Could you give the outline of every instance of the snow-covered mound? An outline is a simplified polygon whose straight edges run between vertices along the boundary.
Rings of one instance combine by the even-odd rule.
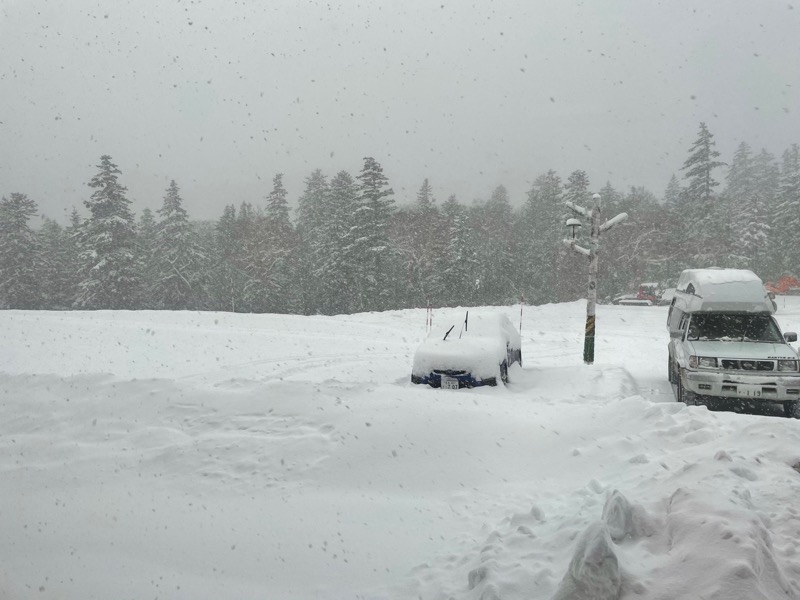
[[[517,368],[508,387],[447,391],[409,384],[412,355],[425,335],[425,310],[332,317],[151,312],[0,312],[0,534],[0,599],[168,598],[277,598],[492,599],[671,598],[763,599],[800,597],[800,421],[784,419],[770,406],[751,414],[715,412],[676,403],[666,379],[666,307],[598,306],[595,365],[582,364],[584,303],[525,307],[521,326],[525,368]],[[777,317],[784,329],[800,330],[800,299],[779,297]],[[499,308],[517,325],[520,307]]]
[[[517,353],[521,346],[520,334],[511,323],[506,315],[496,312],[478,312],[474,311],[451,313],[437,320],[443,323],[431,328],[430,332],[414,353],[412,364],[412,374],[425,379],[436,370],[455,370],[469,374],[477,381],[493,378],[499,383],[501,375],[499,366],[505,362],[512,363],[518,359]],[[508,360],[510,354],[513,360]]]

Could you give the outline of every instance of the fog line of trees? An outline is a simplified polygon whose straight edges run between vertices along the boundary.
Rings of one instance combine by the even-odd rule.
[[[598,294],[602,298],[626,292],[642,281],[673,282],[683,268],[717,265],[752,269],[766,280],[800,273],[800,147],[795,143],[778,159],[766,150],[756,152],[743,141],[727,164],[722,162],[712,134],[702,122],[696,140],[660,198],[640,186],[618,191],[610,182],[592,191],[585,171],[575,170],[564,180],[552,169],[536,177],[521,207],[513,208],[505,188],[499,185],[488,198],[465,205],[452,195],[440,202],[429,179],[424,179],[411,206],[397,207],[389,181],[375,158],[367,157],[356,177],[343,170],[330,178],[317,169],[307,177],[293,219],[281,173],[275,176],[263,206],[227,205],[216,223],[193,222],[185,209],[178,184],[172,180],[155,215],[146,208],[136,220],[121,180],[122,173],[107,154],[101,157],[96,175],[87,183],[92,192],[84,204],[90,214],[85,219],[74,208],[68,227],[44,217],[39,228],[30,226],[39,211],[35,202],[20,192],[0,200],[0,309],[148,309],[330,314],[427,306],[492,305],[523,301],[534,304],[574,300],[585,295],[587,263],[560,243],[567,235],[565,201],[589,205],[593,191],[601,193],[604,218],[628,211],[630,219],[602,238]]]

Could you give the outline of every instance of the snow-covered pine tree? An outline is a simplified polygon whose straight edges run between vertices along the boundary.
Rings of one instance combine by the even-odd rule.
[[[426,177],[418,192],[414,212],[415,221],[419,222],[419,237],[425,258],[421,268],[420,273],[425,281],[426,295],[432,305],[441,306],[446,289],[440,276],[445,260],[445,255],[447,248],[446,227],[441,210],[436,202],[432,186]],[[408,306],[421,306],[420,298]]]
[[[416,197],[415,210],[422,215],[428,215],[436,210],[435,201],[432,188],[427,177],[425,178],[422,183]]]
[[[302,272],[299,268],[299,241],[296,230],[289,216],[288,194],[283,185],[283,174],[277,174],[273,181],[273,188],[267,199],[266,217],[271,233],[270,237],[274,246],[273,256],[279,258],[275,265],[276,277],[279,284],[279,293],[276,297],[272,308],[273,312],[296,313],[301,309],[301,300],[300,281]]]
[[[359,266],[358,278],[364,291],[363,304],[358,310],[385,310],[396,305],[397,291],[394,286],[402,287],[402,282],[397,279],[396,255],[389,242],[388,229],[394,209],[393,192],[380,164],[372,157],[365,157],[363,168],[357,177],[359,194],[356,215],[356,235],[354,251],[358,259],[353,262]]]
[[[562,247],[561,240],[565,235],[564,220],[563,215],[567,212],[564,206],[563,185],[560,177],[554,170],[550,170],[536,177],[531,188],[527,193],[527,198],[521,212],[521,220],[524,224],[519,230],[520,242],[516,258],[516,270],[520,279],[520,289],[527,302],[535,304],[554,302],[558,275],[557,271],[558,259]]]
[[[612,217],[620,212],[624,212],[623,204],[624,198],[623,194],[614,188],[610,181],[607,181],[605,185],[599,191],[602,201],[602,209],[603,213],[607,218]]]
[[[756,157],[752,156],[749,145],[743,141],[738,147],[731,162],[726,180],[726,188],[720,204],[727,208],[729,231],[728,260],[722,264],[760,271],[765,266],[769,228],[767,207],[773,203],[777,181],[777,168],[774,164],[774,158],[764,151]]]
[[[629,219],[614,228],[610,234],[601,236],[601,247],[602,255],[599,263],[598,286],[599,297],[612,297],[618,294],[635,290],[640,283],[647,281],[661,282],[675,276],[674,270],[662,260],[664,249],[669,253],[670,241],[664,229],[665,211],[654,194],[642,186],[632,186],[620,202],[619,211],[629,213]],[[602,220],[613,218],[617,213],[608,213],[604,211]]]
[[[80,228],[83,223],[83,219],[78,211],[76,207],[73,206],[69,218],[70,224],[68,227],[68,233],[73,234],[77,232]]]
[[[750,210],[752,218],[747,229],[746,241],[752,260],[751,264],[754,271],[767,277],[770,273],[769,239],[771,235],[771,215],[775,210],[780,182],[780,171],[774,155],[763,149],[754,157],[754,164],[755,192],[751,202]]]
[[[80,248],[80,244],[85,221],[74,205],[69,216],[69,224],[65,229],[65,233],[68,238],[68,243],[70,251],[71,262],[70,275],[72,281],[70,286],[71,292],[70,298],[67,306],[74,307],[78,291],[78,286],[80,279],[79,274],[81,266]]]
[[[515,279],[513,275],[514,257],[512,246],[512,211],[506,187],[500,185],[494,189],[488,201],[473,212],[473,217],[478,234],[479,288],[479,302],[493,305],[504,304],[514,301],[518,295],[514,285]]]
[[[75,296],[76,274],[78,263],[78,256],[76,247],[71,236],[62,226],[52,219],[45,218],[38,235],[41,252],[40,285],[43,296],[42,307],[49,310],[66,310],[71,307]]]
[[[455,195],[451,195],[442,205],[443,226],[442,230],[446,244],[440,266],[440,275],[442,291],[441,303],[446,306],[470,306],[475,303],[476,283],[479,275],[477,254],[473,237],[473,231],[469,226],[466,208],[459,203]]]
[[[581,170],[575,170],[570,174],[564,187],[564,200],[578,204],[587,208],[591,208],[591,195],[589,192],[589,178],[585,171]]]
[[[151,288],[148,294],[156,308],[168,310],[197,310],[207,306],[206,295],[208,257],[183,205],[179,185],[172,179],[164,195],[162,207],[157,211],[160,217],[153,236],[152,271]]]
[[[242,236],[243,224],[239,222],[234,205],[226,205],[220,218],[215,225],[213,236],[213,259],[209,271],[209,284],[208,289],[211,300],[211,307],[215,310],[234,312],[246,312],[247,308],[243,301],[245,285],[249,279],[242,266],[242,254],[245,241]]]
[[[37,204],[23,193],[12,193],[9,198],[3,197],[0,201],[0,308],[21,309],[36,309],[41,307],[42,295],[39,278],[40,256],[39,240],[28,224],[29,219],[37,213]]]
[[[277,173],[273,179],[273,188],[267,196],[266,215],[270,228],[276,236],[287,236],[292,232],[293,228],[289,218],[289,210],[287,196],[287,192],[283,184],[283,173]]]
[[[751,149],[748,143],[743,141],[738,145],[728,169],[726,177],[726,185],[725,192],[728,197],[737,200],[741,200],[752,195],[754,191],[755,180],[753,171],[754,167],[754,163]]]
[[[739,266],[743,268],[751,268],[750,259],[745,240],[749,217],[751,200],[755,194],[754,184],[753,159],[750,147],[746,142],[741,142],[738,146],[730,163],[725,179],[726,184],[723,192],[717,200],[719,221],[715,225],[724,231],[721,236],[727,241],[721,266]]]
[[[656,278],[659,282],[674,285],[675,279],[684,268],[694,266],[693,262],[687,264],[684,240],[685,220],[683,216],[686,210],[684,206],[688,201],[686,190],[682,188],[677,176],[673,173],[664,191],[661,214],[661,221],[653,237],[653,245],[658,254],[660,276]]]
[[[400,299],[403,306],[421,307],[430,304],[437,307],[441,304],[442,288],[439,272],[445,243],[439,210],[435,203],[432,188],[427,177],[423,182],[417,194],[416,200],[410,208],[397,211],[392,221],[391,239],[398,252],[398,256],[402,266],[403,279],[406,283],[404,294]]]
[[[277,174],[273,179],[273,188],[267,196],[267,203],[265,213],[256,219],[255,238],[250,248],[249,256],[250,260],[247,270],[251,277],[251,281],[246,289],[246,295],[249,304],[257,308],[258,312],[288,313],[296,311],[299,303],[295,285],[297,244],[294,229],[289,217],[287,192],[283,185],[282,174]]]
[[[663,199],[663,204],[667,210],[672,211],[677,207],[680,200],[681,191],[681,187],[679,182],[677,176],[673,173],[665,189]]]
[[[240,296],[237,301],[236,312],[265,312],[264,300],[267,295],[267,290],[258,275],[257,257],[261,254],[261,246],[264,242],[261,233],[263,216],[260,211],[256,210],[251,203],[244,201],[240,204],[236,218],[234,234],[237,244],[230,255],[230,263],[239,273],[244,275],[244,281]]]
[[[312,231],[319,230],[323,225],[326,219],[326,214],[329,210],[327,199],[328,186],[327,177],[320,169],[315,169],[305,180],[305,188],[298,200],[297,217],[297,231],[305,236]]]
[[[690,149],[688,157],[681,168],[685,171],[684,178],[688,180],[688,190],[690,198],[695,199],[708,208],[714,196],[714,189],[720,184],[713,178],[713,170],[726,165],[722,161],[715,160],[721,155],[715,148],[716,144],[714,137],[708,129],[705,122],[701,122],[698,137]]]
[[[139,218],[137,226],[137,253],[139,264],[138,268],[141,275],[140,293],[137,302],[137,308],[148,309],[155,309],[160,308],[152,296],[152,292],[155,286],[156,275],[155,262],[155,240],[157,223],[153,211],[149,208],[144,208]]]
[[[800,145],[794,144],[782,154],[779,184],[773,217],[773,241],[770,245],[772,258],[771,262],[773,275],[777,277],[784,274],[789,274],[795,276],[800,275],[800,246],[796,240],[797,233],[800,229]]]
[[[299,244],[298,273],[309,274],[317,272],[327,260],[327,225],[333,214],[329,198],[329,187],[326,176],[317,168],[305,180],[306,187],[298,202],[296,230]],[[320,310],[324,302],[322,291],[324,284],[316,277],[298,275],[298,289],[301,299],[301,311],[305,314],[312,314]]]
[[[80,265],[78,291],[74,307],[81,309],[125,309],[134,308],[140,281],[138,266],[134,217],[129,207],[130,201],[125,197],[126,188],[117,181],[120,171],[109,155],[103,155],[96,174],[88,185],[95,190],[89,199],[83,202],[92,214],[82,226],[79,237],[80,251]]]
[[[146,241],[148,245],[151,245],[155,238],[157,223],[153,211],[149,208],[144,208],[141,215],[140,215],[137,232],[140,238],[140,242],[144,243]]]
[[[367,302],[358,262],[360,246],[358,242],[360,230],[357,222],[359,203],[359,192],[356,180],[346,171],[342,170],[331,179],[328,197],[329,215],[322,225],[321,240],[319,248],[319,262],[312,274],[319,283],[321,296],[320,311],[325,314],[338,314],[355,312],[363,309]]]
[[[698,136],[689,151],[689,156],[681,168],[687,181],[684,200],[679,204],[682,229],[680,235],[685,246],[685,254],[689,260],[694,259],[696,266],[709,266],[718,262],[723,251],[726,240],[727,229],[719,225],[725,221],[725,216],[717,200],[715,189],[720,183],[713,178],[714,170],[726,164],[716,159],[721,155],[715,148],[716,143],[705,123],[701,121]]]

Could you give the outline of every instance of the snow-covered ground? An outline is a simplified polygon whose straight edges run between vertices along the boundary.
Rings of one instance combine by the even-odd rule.
[[[776,416],[715,412],[676,403],[666,377],[665,307],[599,306],[595,365],[582,364],[584,302],[524,308],[522,328],[524,367],[512,366],[509,387],[440,391],[409,384],[413,351],[425,335],[425,310],[328,317],[175,312],[0,312],[0,599],[248,599],[281,598],[482,599],[695,598],[716,599],[800,598],[800,422]],[[787,298],[776,315],[785,330],[800,330],[800,298]],[[519,306],[500,308],[519,324]],[[443,310],[434,312],[434,324],[447,317]]]

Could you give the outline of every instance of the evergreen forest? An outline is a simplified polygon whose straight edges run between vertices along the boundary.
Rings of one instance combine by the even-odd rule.
[[[495,188],[490,197],[467,204],[455,196],[437,197],[436,182],[423,178],[414,201],[400,207],[379,161],[367,156],[357,174],[310,172],[291,209],[281,173],[276,175],[261,204],[227,205],[216,222],[193,221],[184,207],[178,182],[171,181],[155,214],[147,208],[136,216],[126,195],[123,171],[105,154],[88,184],[85,216],[74,209],[66,227],[39,213],[36,202],[22,192],[12,192],[0,200],[0,309],[120,309],[203,310],[262,313],[335,314],[417,307],[534,304],[575,300],[586,296],[587,258],[575,255],[561,241],[568,237],[566,201],[590,207],[594,192],[601,195],[603,221],[625,211],[630,218],[601,238],[598,291],[600,301],[634,290],[642,280],[673,285],[683,268],[715,266],[751,269],[766,281],[800,273],[800,245],[794,241],[800,229],[800,146],[794,144],[778,156],[743,143],[723,162],[711,131],[701,122],[696,139],[660,197],[641,186],[619,191],[611,183],[590,182],[584,170],[576,170],[565,177],[551,170],[537,175],[525,198],[512,201],[503,185]],[[586,245],[587,226],[577,230],[578,242]]]

